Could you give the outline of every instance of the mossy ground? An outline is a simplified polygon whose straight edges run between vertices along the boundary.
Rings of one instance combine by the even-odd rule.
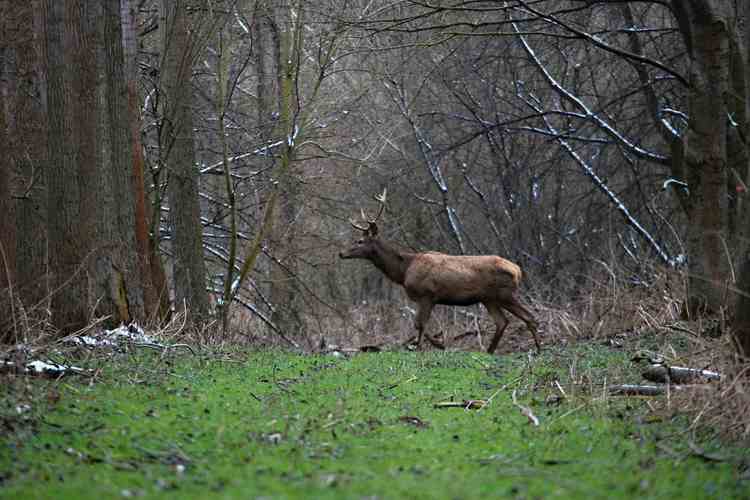
[[[654,413],[645,399],[607,397],[603,386],[637,376],[623,350],[581,345],[532,357],[522,354],[498,357],[466,352],[395,352],[362,354],[349,358],[270,351],[208,357],[182,356],[167,360],[150,351],[109,362],[96,383],[23,381],[33,403],[24,416],[28,425],[20,425],[17,402],[5,388],[3,413],[7,430],[0,441],[0,497],[69,499],[134,497],[225,498],[748,498],[750,484],[743,477],[742,449],[721,448],[724,461],[708,461],[691,452],[684,420]],[[492,398],[482,410],[432,407],[438,401]],[[510,399],[514,389],[519,403],[532,409],[541,424],[533,427]],[[714,452],[720,444],[703,439],[699,445]]]

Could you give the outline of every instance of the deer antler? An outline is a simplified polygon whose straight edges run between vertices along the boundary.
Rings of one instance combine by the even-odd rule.
[[[383,193],[374,196],[375,200],[380,203],[380,207],[377,215],[373,218],[368,217],[363,208],[360,209],[361,217],[368,225],[366,228],[356,223],[350,219],[350,224],[355,228],[361,231],[365,232],[370,230],[376,223],[379,219],[384,211],[387,197],[387,188],[384,188]]]
[[[364,227],[359,225],[356,223],[351,219],[349,219],[350,224],[356,229],[365,232],[369,230],[369,228],[368,227]]]
[[[374,199],[380,203],[380,207],[377,215],[373,218],[368,218],[365,213],[363,209],[361,211],[363,219],[369,223],[373,224],[377,222],[385,209],[387,196],[387,188],[384,188],[383,192],[379,195],[375,195]]]
[[[379,195],[375,195],[374,198],[382,204],[385,205],[387,196],[387,188],[384,188],[384,192]]]

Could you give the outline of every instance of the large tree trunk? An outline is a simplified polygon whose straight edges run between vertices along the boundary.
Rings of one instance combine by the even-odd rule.
[[[11,158],[15,164],[15,156],[12,150],[11,139],[15,113],[11,104],[11,99],[17,86],[17,74],[13,62],[16,58],[13,52],[18,43],[19,32],[12,32],[14,21],[9,3],[5,0],[1,0],[0,5],[0,39],[10,42],[0,46],[0,102],[2,106],[0,110],[0,155],[4,158]],[[7,301],[11,295],[8,291],[15,281],[15,273],[16,261],[15,203],[13,196],[15,172],[15,168],[2,168],[0,172],[0,227],[0,302],[0,311],[4,311],[8,305]],[[0,341],[4,335],[0,329]]]
[[[86,325],[92,312],[114,324],[144,319],[143,290],[135,250],[133,184],[129,160],[132,149],[126,99],[119,0],[70,0],[55,2],[44,0],[46,27],[47,95],[49,127],[49,164],[47,169],[48,225],[50,264],[53,279],[52,322],[63,335]]]
[[[47,95],[49,164],[46,170],[46,180],[48,196],[48,234],[52,291],[52,322],[61,332],[66,333],[83,327],[88,320],[85,273],[82,267],[87,246],[85,239],[88,235],[80,228],[80,156],[88,156],[86,151],[81,151],[81,123],[75,119],[72,109],[80,96],[81,86],[72,76],[83,77],[82,58],[74,55],[84,50],[80,8],[76,13],[77,2],[70,1],[44,0],[43,5],[46,16],[46,60],[48,91]],[[93,163],[94,157],[87,157]]]
[[[298,64],[301,59],[301,30],[296,28],[301,26],[303,13],[301,9],[287,4],[278,4],[268,15],[274,22],[273,40],[278,96],[278,121],[274,124],[273,135],[275,140],[284,139],[277,169],[279,188],[281,196],[280,207],[276,210],[271,239],[273,256],[276,260],[271,266],[271,301],[274,306],[273,321],[282,332],[292,335],[304,335],[301,312],[301,299],[297,283],[297,240],[298,226],[296,220],[300,204],[299,185],[294,178],[292,167],[295,155],[295,141],[291,138],[296,132],[297,107],[296,83]],[[292,13],[291,8],[296,8],[296,14]]]
[[[137,90],[137,43],[135,31],[136,15],[136,6],[134,0],[121,0],[122,29],[123,33],[124,71],[127,89],[128,111],[132,148],[131,154],[135,213],[135,229],[140,272],[143,278],[145,312],[148,318],[164,319],[169,313],[169,296],[165,273],[154,240],[149,233],[148,215],[145,190],[144,157],[141,139],[141,122],[139,100]]]
[[[686,204],[688,218],[687,239],[686,245],[689,257],[686,311],[689,315],[716,312],[728,306],[729,274],[732,257],[728,246],[727,157],[727,106],[725,100],[729,85],[728,44],[726,11],[715,4],[724,2],[706,1],[680,3],[675,9],[690,57],[690,66],[689,127],[684,140],[685,177],[690,191]]]
[[[8,132],[11,137],[17,137],[20,150],[12,156],[17,175],[16,234],[16,283],[20,299],[29,314],[35,318],[47,314],[46,299],[48,292],[46,214],[45,170],[47,164],[48,148],[46,139],[47,133],[47,113],[45,107],[47,100],[45,76],[45,53],[44,32],[45,20],[40,0],[14,6],[18,17],[14,25],[22,27],[27,37],[20,40],[15,49],[17,56],[18,74],[23,76],[22,85],[16,94],[13,114],[24,118],[17,122],[17,130]]]
[[[168,167],[168,179],[169,217],[171,232],[171,246],[174,258],[173,268],[175,301],[177,310],[186,308],[196,320],[203,318],[208,314],[208,297],[206,287],[206,270],[202,247],[202,230],[198,197],[198,173],[196,168],[193,135],[192,97],[191,84],[193,51],[196,42],[191,36],[186,2],[173,0],[162,0],[163,51],[162,56],[160,98],[163,108],[163,118],[160,147],[162,164]]]
[[[0,48],[3,53],[0,60],[3,65],[3,74],[0,78],[3,107],[1,117],[4,122],[0,134],[0,154],[9,162],[0,174],[0,239],[5,260],[0,259],[0,290],[9,284],[8,277],[13,284],[13,307],[23,303],[27,314],[37,319],[48,308],[44,306],[46,266],[45,252],[46,244],[42,171],[46,158],[44,98],[42,76],[41,37],[44,21],[40,13],[39,1],[10,6],[10,2],[3,2],[0,14],[4,30],[0,37],[8,42]],[[0,325],[10,324],[18,318],[4,315]],[[3,296],[2,311],[11,306],[10,296]]]
[[[127,323],[134,320],[141,321],[145,318],[143,282],[143,274],[138,262],[136,249],[134,187],[132,172],[132,142],[125,77],[123,72],[124,62],[119,0],[103,0],[97,7],[98,28],[101,39],[99,57],[103,76],[101,80],[99,129],[95,136],[100,147],[96,168],[90,173],[96,208],[94,212],[83,212],[96,214],[91,240],[97,246],[95,267],[91,277],[97,315],[110,317],[112,324]]]
[[[701,0],[692,2],[673,2],[673,8],[686,42],[691,63],[690,126],[684,142],[685,159],[690,196],[688,202],[688,248],[690,255],[688,301],[688,312],[696,313],[734,306],[732,329],[739,353],[747,361],[750,357],[750,210],[746,185],[750,182],[750,156],[747,141],[750,124],[750,1],[740,6],[726,0]],[[730,283],[732,266],[739,271],[737,283]]]
[[[277,111],[278,94],[276,73],[277,74],[278,33],[273,16],[273,10],[264,2],[255,2],[253,14],[253,22],[255,27],[252,31],[255,61],[255,67],[257,75],[256,84],[256,104],[255,108],[257,123],[261,144],[267,145],[272,143],[274,122],[273,118]],[[258,158],[260,170],[272,169],[275,161],[272,154]],[[262,270],[270,274],[271,264],[268,268]],[[270,295],[273,290],[272,284],[268,291]],[[259,222],[256,229],[260,231],[261,224]]]
[[[271,274],[271,289],[270,298],[274,308],[272,319],[273,323],[284,333],[293,336],[304,336],[304,325],[301,313],[302,302],[297,281],[298,265],[297,224],[296,219],[300,205],[299,185],[291,172],[287,172],[280,181],[280,205],[275,212],[276,218],[273,224],[272,247],[273,256],[276,262],[272,263]],[[280,161],[293,162],[293,157],[290,155]]]
[[[737,167],[742,178],[738,183],[741,192],[737,194],[740,213],[738,220],[740,253],[739,275],[737,287],[739,291],[736,298],[735,311],[732,327],[733,333],[739,353],[743,358],[744,363],[750,362],[750,199],[746,198],[750,195],[746,190],[750,179],[750,162],[747,151],[750,144],[745,144],[745,151],[743,157],[744,163],[738,162]],[[736,33],[736,49],[733,59],[736,68],[734,72],[736,84],[734,85],[737,110],[740,114],[742,119],[738,120],[741,132],[746,141],[750,127],[750,2],[744,2],[743,9],[740,14],[744,19],[744,33]],[[739,184],[743,180],[746,186]]]
[[[732,326],[732,331],[735,339],[739,354],[743,357],[743,362],[750,362],[750,250],[746,250],[744,257],[744,261],[741,266],[738,286],[739,292],[737,295],[735,314]]]

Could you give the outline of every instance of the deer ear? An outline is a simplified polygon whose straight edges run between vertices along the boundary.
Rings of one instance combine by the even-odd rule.
[[[373,237],[377,236],[378,232],[378,228],[375,222],[369,222],[368,233],[369,236]]]

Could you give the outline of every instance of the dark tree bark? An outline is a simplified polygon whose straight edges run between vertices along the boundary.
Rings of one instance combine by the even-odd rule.
[[[40,0],[36,0],[13,7],[18,17],[15,23],[28,36],[19,40],[20,44],[16,46],[18,73],[23,76],[22,85],[16,94],[13,115],[25,118],[18,122],[16,130],[9,133],[11,137],[23,138],[18,141],[19,148],[12,158],[17,176],[16,189],[16,270],[18,294],[28,313],[37,317],[46,314],[45,299],[48,293],[47,274],[47,255],[45,169],[47,164],[47,128],[45,67],[44,18]]]
[[[735,339],[737,348],[745,363],[750,362],[750,249],[744,254],[744,260],[741,266],[738,287],[739,291],[737,295],[735,314],[732,326],[732,332]]]
[[[124,59],[121,23],[120,0],[103,0],[97,7],[98,32],[101,38],[99,55],[103,77],[100,81],[103,88],[100,93],[103,105],[100,110],[99,129],[94,136],[99,138],[99,160],[87,179],[96,195],[95,228],[90,240],[102,251],[97,250],[95,270],[91,277],[97,306],[96,313],[100,316],[109,316],[114,324],[142,321],[145,317],[143,275],[137,256],[134,191],[135,187],[132,173],[132,138],[124,70]]]
[[[121,0],[122,29],[123,33],[124,71],[127,89],[128,109],[132,147],[131,160],[134,191],[135,227],[139,267],[143,279],[145,312],[148,318],[165,318],[169,311],[169,296],[165,273],[153,239],[149,234],[148,214],[145,191],[144,158],[141,136],[141,121],[137,88],[137,43],[135,30],[136,24],[136,5],[134,0]]]
[[[87,321],[87,309],[85,273],[82,268],[87,247],[85,239],[87,235],[80,226],[80,157],[89,153],[82,150],[80,124],[75,120],[72,109],[80,96],[81,85],[72,80],[71,76],[84,77],[81,57],[74,56],[85,49],[81,45],[85,40],[82,33],[80,4],[73,1],[43,0],[43,8],[46,14],[46,56],[49,166],[45,171],[48,197],[48,233],[52,295],[52,324],[65,334],[83,327]],[[95,157],[88,157],[92,164]]]
[[[714,1],[680,2],[674,10],[678,16],[690,59],[689,126],[683,142],[684,160],[684,176],[691,192],[687,200],[687,216],[691,222],[687,229],[687,246],[689,254],[688,297],[686,309],[690,315],[718,311],[727,305],[728,272],[731,258],[726,249],[729,238],[727,231],[728,213],[727,178],[727,108],[725,99],[729,86],[729,46],[727,28],[728,19]]]
[[[750,157],[747,139],[750,128],[750,5],[746,1],[741,7],[723,0],[704,0],[695,2],[672,2],[691,57],[690,130],[685,140],[685,156],[688,184],[691,188],[689,216],[691,223],[688,229],[691,260],[688,309],[699,313],[702,308],[715,310],[721,307],[733,308],[732,332],[739,353],[746,363],[750,358],[750,214],[746,190],[750,175]],[[736,285],[730,282],[729,267],[733,264],[739,271]]]
[[[46,171],[48,202],[48,228],[52,285],[52,321],[62,335],[86,326],[92,313],[114,324],[144,319],[143,289],[136,256],[133,187],[130,158],[132,149],[123,65],[124,61],[119,0],[71,0],[52,2],[44,0],[45,19],[49,165]]]
[[[259,79],[259,91],[264,90],[264,95],[259,97],[259,118],[268,120],[271,104],[279,117],[268,129],[270,133],[265,140],[284,140],[280,156],[272,161],[278,161],[277,171],[280,195],[280,205],[276,211],[271,238],[274,261],[271,265],[271,301],[274,306],[272,321],[282,331],[291,335],[304,335],[301,311],[301,297],[297,282],[298,277],[297,250],[298,227],[296,220],[300,204],[300,190],[292,171],[296,152],[294,142],[288,138],[294,134],[298,112],[297,79],[302,48],[301,32],[298,28],[302,22],[303,10],[297,5],[295,25],[292,21],[292,5],[275,2],[264,12],[266,54],[273,54],[273,60],[264,69],[263,79]],[[275,96],[270,93],[272,76],[275,80]]]
[[[3,123],[0,134],[0,154],[7,162],[0,175],[0,241],[5,259],[0,259],[0,290],[9,284],[8,277],[13,284],[13,306],[23,305],[28,315],[38,318],[47,309],[41,307],[46,291],[45,283],[46,269],[45,253],[46,241],[43,204],[44,198],[42,174],[46,153],[44,112],[42,106],[44,101],[42,76],[41,39],[43,21],[37,1],[10,6],[10,2],[2,2],[0,14],[3,32],[0,37],[8,42],[1,47],[0,63],[3,67],[0,82],[3,106],[1,117]],[[0,304],[0,310],[12,306],[9,300]],[[5,316],[11,323],[15,318]]]
[[[175,302],[178,310],[185,308],[198,320],[208,315],[208,297],[206,287],[206,271],[202,247],[202,230],[198,197],[198,174],[195,163],[191,87],[193,51],[196,42],[191,35],[186,1],[162,0],[162,10],[163,48],[161,73],[160,98],[163,118],[160,143],[162,165],[168,167],[168,184],[169,218],[171,233],[171,246],[174,257],[173,269]]]
[[[744,362],[750,362],[750,217],[741,217],[737,222],[741,225],[740,244],[744,249],[741,255],[738,285],[739,292],[736,299],[734,320],[732,326],[739,353],[744,358]],[[734,85],[744,89],[744,99],[738,103],[738,108],[744,108],[744,114],[746,130],[750,121],[750,2],[744,2],[742,13],[744,20],[744,33],[738,36],[739,42],[734,46],[743,46],[740,42],[744,42],[744,53],[735,59],[744,64],[737,64],[742,70],[734,72],[737,79],[745,85]],[[745,154],[744,170],[746,179],[750,178],[750,162]],[[745,206],[745,212],[750,204],[750,200],[745,199],[749,194],[745,192],[745,198],[740,197],[740,204]]]
[[[0,46],[0,101],[4,105],[0,109],[0,155],[4,158],[15,159],[12,151],[10,138],[12,133],[14,112],[10,103],[14,88],[17,84],[16,73],[13,63],[15,59],[12,46],[16,44],[18,33],[11,33],[11,25],[14,21],[9,3],[4,0],[0,2],[0,39],[11,42]],[[9,297],[8,290],[15,283],[16,265],[15,251],[16,247],[16,238],[15,203],[13,197],[13,187],[15,175],[15,168],[2,168],[0,172],[0,234],[0,300],[5,301]],[[7,304],[0,304],[0,311],[4,310]],[[0,330],[0,340],[2,340],[2,330]]]

